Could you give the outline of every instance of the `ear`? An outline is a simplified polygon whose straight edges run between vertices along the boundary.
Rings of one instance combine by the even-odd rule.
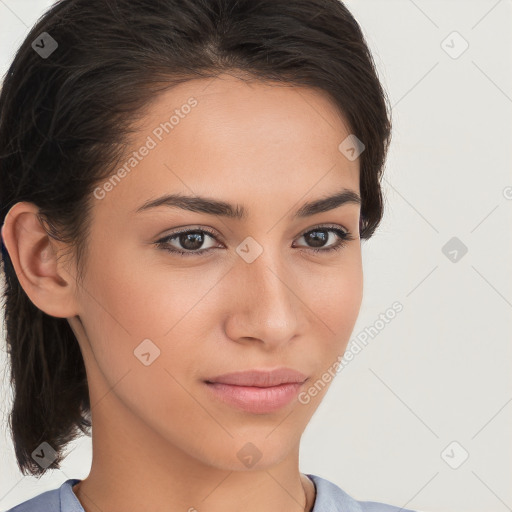
[[[1,230],[1,235],[21,285],[27,295],[36,307],[50,316],[65,318],[78,314],[77,303],[74,293],[76,284],[75,279],[66,269],[58,257],[65,247],[49,236],[37,215],[39,210],[33,203],[25,202],[18,202],[9,210]]]

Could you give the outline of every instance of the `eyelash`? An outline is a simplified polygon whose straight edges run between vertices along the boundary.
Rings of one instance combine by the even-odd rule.
[[[173,248],[171,249],[168,242],[171,240],[177,239],[181,234],[198,233],[206,233],[216,240],[218,241],[214,233],[208,229],[203,228],[199,229],[191,229],[175,232],[155,242],[158,247],[171,253],[183,256],[203,255],[218,247],[214,247],[193,251],[184,251]],[[333,232],[337,234],[339,238],[338,243],[326,249],[318,248],[306,248],[314,253],[328,253],[340,250],[345,247],[348,241],[354,240],[354,238],[349,231],[345,231],[333,226],[316,226],[304,232],[299,237],[299,238],[311,232],[323,230]]]

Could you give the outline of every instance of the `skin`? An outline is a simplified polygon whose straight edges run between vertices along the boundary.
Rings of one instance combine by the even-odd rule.
[[[23,288],[36,306],[49,315],[68,319],[78,339],[87,370],[93,422],[93,460],[89,476],[73,489],[87,512],[137,510],[222,512],[276,510],[295,512],[312,509],[316,493],[312,481],[299,471],[299,443],[304,430],[329,388],[330,382],[305,405],[296,400],[273,414],[251,414],[212,399],[202,380],[230,371],[291,367],[309,376],[304,389],[318,381],[346,349],[362,302],[363,279],[359,233],[360,205],[352,202],[301,220],[291,217],[301,205],[345,188],[359,193],[359,159],[350,162],[337,148],[350,132],[334,104],[318,90],[266,82],[247,83],[231,75],[222,75],[212,80],[192,80],[162,93],[148,109],[130,150],[138,150],[155,128],[193,95],[199,104],[101,200],[94,198],[84,286],[76,285],[73,257],[63,257],[66,247],[47,236],[33,204],[22,202],[12,206],[1,232]],[[163,206],[137,214],[133,210],[162,194],[178,193],[211,197],[244,206],[249,216],[242,221]],[[206,234],[201,248],[216,247],[208,255],[178,256],[157,247],[154,242],[182,227],[209,228],[219,235],[217,241]],[[313,253],[311,240],[301,236],[321,223],[348,230],[354,238],[339,251]],[[249,235],[263,247],[264,251],[250,264],[234,250]],[[150,339],[160,350],[160,355],[147,367],[133,353],[143,339]],[[262,453],[258,462],[248,469],[236,454],[249,441]],[[327,231],[324,247],[338,244],[337,234]],[[179,238],[169,244],[184,251]]]

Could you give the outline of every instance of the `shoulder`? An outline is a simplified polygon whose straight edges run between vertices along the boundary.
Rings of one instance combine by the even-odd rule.
[[[75,494],[73,493],[72,486],[79,482],[79,479],[68,479],[58,488],[46,491],[25,501],[4,512],[84,512]]]
[[[357,501],[339,487],[330,481],[315,475],[306,474],[314,482],[316,490],[316,497],[312,512],[414,512],[414,511],[387,504],[370,501]],[[68,479],[58,488],[44,492],[6,511],[7,512],[85,512],[71,487],[79,482],[79,479]]]
[[[388,504],[371,501],[360,501],[356,500],[335,484],[325,479],[315,475],[306,474],[314,483],[316,488],[316,497],[312,512],[415,512],[411,510]]]

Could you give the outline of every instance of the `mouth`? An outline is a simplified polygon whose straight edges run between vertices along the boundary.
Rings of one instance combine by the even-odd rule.
[[[303,383],[307,378],[307,376],[298,371],[288,368],[279,368],[272,370],[261,370],[255,369],[251,370],[228,373],[207,379],[206,382],[215,383],[220,383],[239,386],[260,387],[271,387],[278,386],[282,384],[297,383]]]
[[[250,413],[259,414],[266,414],[276,412],[290,403],[297,395],[300,389],[308,379],[304,374],[288,368],[283,368],[270,371],[253,370],[226,374],[203,381],[211,395],[216,399],[223,403]]]

